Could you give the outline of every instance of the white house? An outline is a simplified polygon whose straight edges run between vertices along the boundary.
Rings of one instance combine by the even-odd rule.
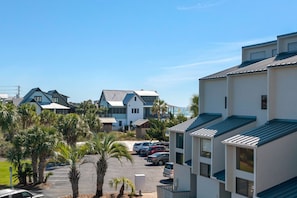
[[[156,91],[146,91],[142,90],[138,91],[124,90],[103,90],[101,94],[100,99],[98,103],[99,107],[107,109],[104,113],[99,116],[104,117],[114,117],[117,122],[112,125],[113,130],[128,130],[129,126],[130,128],[134,122],[140,119],[144,119],[152,117],[151,109],[155,100],[158,99],[159,95]]]

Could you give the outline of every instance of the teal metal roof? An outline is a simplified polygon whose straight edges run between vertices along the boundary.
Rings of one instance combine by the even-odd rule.
[[[257,194],[257,197],[262,198],[296,198],[297,196],[297,177],[295,177],[282,183],[271,188],[261,192]]]
[[[220,171],[214,174],[213,176],[217,179],[221,181],[225,181],[225,170],[221,170],[223,171]]]
[[[234,130],[248,124],[253,122],[256,121],[256,117],[252,116],[231,116],[226,119],[220,122],[205,128],[200,129],[192,133],[192,135],[196,136],[200,136],[215,137],[222,135],[226,133]]]
[[[202,114],[201,114],[197,117],[190,119],[184,122],[174,126],[170,128],[169,127],[169,131],[187,132],[205,124],[221,117],[221,114],[214,114],[208,113],[204,113]]]
[[[229,144],[241,145],[252,146],[260,146],[280,138],[295,132],[297,132],[297,120],[290,120],[274,119],[259,127],[232,137],[225,140],[222,142]]]

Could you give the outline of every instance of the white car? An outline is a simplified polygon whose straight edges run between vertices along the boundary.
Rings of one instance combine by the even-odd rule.
[[[152,143],[150,142],[142,142],[138,143],[135,143],[133,146],[133,151],[137,153],[138,155],[140,152],[140,150],[144,149],[148,149],[151,144],[152,146]]]
[[[174,177],[174,171],[173,166],[174,166],[173,162],[167,162],[164,167],[163,174],[164,177],[169,177],[167,178],[173,179]]]
[[[21,189],[2,189],[4,190],[0,190],[0,198],[37,198],[44,197],[44,195],[42,194],[36,194],[32,193],[27,190]]]

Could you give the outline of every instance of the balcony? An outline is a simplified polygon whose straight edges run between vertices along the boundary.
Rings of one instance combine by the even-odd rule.
[[[174,186],[172,185],[158,185],[157,188],[157,197],[160,198],[175,198],[186,197],[190,197],[190,191],[178,191],[174,190]]]

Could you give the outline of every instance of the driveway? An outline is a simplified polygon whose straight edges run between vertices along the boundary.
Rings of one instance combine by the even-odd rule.
[[[164,166],[153,166],[147,163],[145,159],[134,154],[132,154],[134,162],[132,165],[129,161],[124,160],[122,164],[116,159],[109,159],[108,164],[108,169],[105,177],[103,189],[103,193],[114,192],[118,192],[120,187],[119,185],[117,190],[109,186],[109,182],[112,178],[117,177],[126,177],[135,183],[135,174],[144,174],[144,184],[141,190],[142,193],[147,193],[156,194],[156,186],[164,183],[168,183],[168,180],[162,174]],[[50,171],[54,174],[48,178],[49,188],[41,190],[46,197],[51,198],[55,198],[67,195],[72,194],[71,185],[69,181],[68,176],[69,166],[62,166]],[[80,165],[81,177],[79,183],[79,188],[80,194],[91,194],[95,193],[96,187],[96,173],[94,165],[90,163]],[[126,143],[130,151],[131,149],[131,142]],[[89,158],[96,158],[90,155]]]

